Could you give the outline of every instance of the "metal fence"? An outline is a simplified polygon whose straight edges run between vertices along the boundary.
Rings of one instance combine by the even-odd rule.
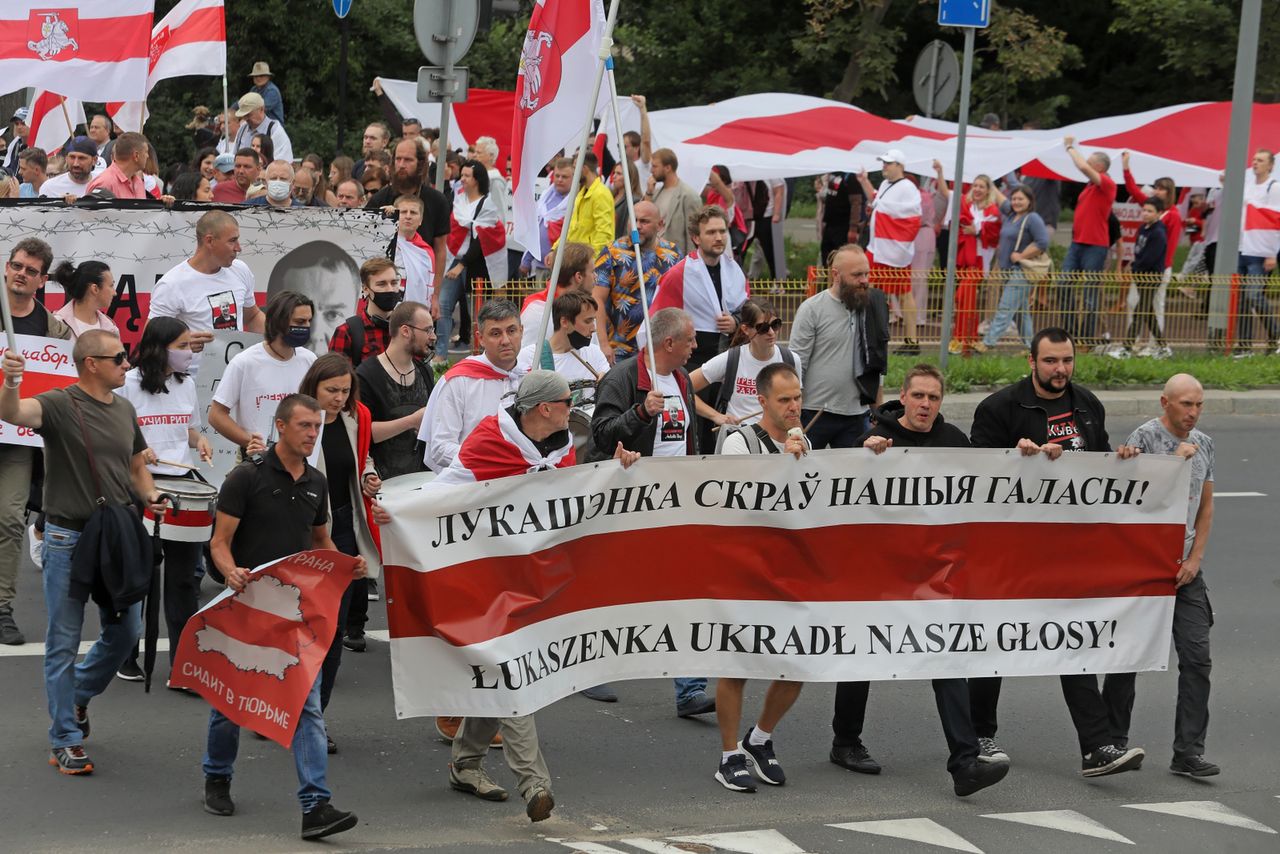
[[[1160,276],[1127,273],[1053,273],[1040,283],[1028,283],[1025,304],[1031,319],[1031,330],[1059,325],[1075,335],[1083,348],[1114,352],[1127,343],[1142,351],[1157,344],[1145,317],[1149,310],[1166,345],[1174,350],[1250,353],[1276,352],[1280,331],[1280,278],[1272,276],[1261,279],[1230,277],[1226,330],[1211,330],[1208,299],[1214,282],[1206,275],[1164,282]],[[912,292],[918,309],[916,340],[924,347],[937,347],[941,339],[944,284],[943,269],[904,272],[895,282],[878,271],[876,284],[890,292],[892,340],[900,345],[904,338],[902,302],[895,292]],[[1015,283],[998,274],[985,279],[961,277],[957,290],[955,329],[961,333],[958,349],[967,349],[983,339],[1004,297],[1018,296],[1005,290]],[[826,269],[809,267],[805,279],[751,281],[751,295],[771,302],[784,322],[781,340],[789,339],[791,321],[802,301],[828,286]],[[512,299],[519,305],[527,295],[546,287],[532,280],[513,280],[493,291],[483,280],[472,284],[476,311],[483,300],[494,296]],[[1017,315],[993,348],[1007,353],[1025,350]]]

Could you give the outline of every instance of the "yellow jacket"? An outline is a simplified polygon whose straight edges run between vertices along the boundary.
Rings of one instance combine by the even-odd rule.
[[[604,183],[597,178],[579,191],[567,236],[568,242],[578,242],[590,245],[594,256],[598,256],[603,249],[615,240],[614,199],[612,193]],[[560,240],[553,245],[558,248]]]

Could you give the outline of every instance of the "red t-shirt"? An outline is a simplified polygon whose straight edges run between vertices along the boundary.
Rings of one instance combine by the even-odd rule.
[[[1100,173],[1100,184],[1090,182],[1080,194],[1075,210],[1072,238],[1074,242],[1096,246],[1110,246],[1108,221],[1117,193],[1116,183],[1105,173]]]

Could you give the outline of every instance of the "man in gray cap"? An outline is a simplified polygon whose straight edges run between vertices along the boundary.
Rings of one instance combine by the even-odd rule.
[[[63,149],[67,170],[46,180],[41,187],[40,194],[47,198],[60,198],[70,204],[84,195],[93,176],[93,170],[97,160],[97,149],[93,141],[85,136],[77,136]]]
[[[431,484],[460,484],[572,466],[576,460],[568,425],[571,397],[567,379],[552,371],[533,370],[520,381],[513,405],[483,419],[463,442],[455,459]],[[481,765],[496,735],[501,733],[504,757],[517,779],[530,821],[539,822],[549,817],[554,806],[549,773],[540,749],[533,715],[505,718],[464,718],[454,737],[449,778],[451,788],[491,801],[505,801],[509,794],[489,777]],[[638,459],[640,454],[624,450],[619,442],[614,456],[626,468]]]
[[[292,164],[294,159],[291,142],[282,122],[268,117],[263,96],[252,91],[240,97],[235,115],[243,120],[235,138],[234,150],[238,151],[243,148],[252,146],[252,141],[255,135],[264,134],[272,139],[275,158]]]

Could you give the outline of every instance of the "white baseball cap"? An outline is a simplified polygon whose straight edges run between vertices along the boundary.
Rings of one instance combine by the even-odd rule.
[[[890,149],[875,158],[883,163],[892,163],[905,164],[905,155],[898,149]]]

